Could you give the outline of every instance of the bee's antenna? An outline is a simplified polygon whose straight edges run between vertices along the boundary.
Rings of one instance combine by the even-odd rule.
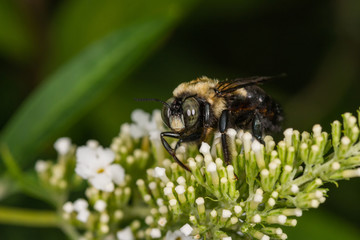
[[[133,100],[138,101],[153,101],[160,102],[164,105],[167,105],[170,109],[170,105],[164,101],[160,100],[161,99],[151,98],[136,98]]]

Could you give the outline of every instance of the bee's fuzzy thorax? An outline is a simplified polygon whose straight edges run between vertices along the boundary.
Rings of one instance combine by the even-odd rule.
[[[198,78],[189,82],[182,83],[174,89],[173,94],[174,97],[179,97],[185,95],[187,96],[194,95],[205,100],[212,105],[212,109],[216,118],[220,117],[221,113],[225,108],[225,102],[223,98],[217,97],[214,90],[219,82],[217,79],[211,79],[205,76],[202,77]]]

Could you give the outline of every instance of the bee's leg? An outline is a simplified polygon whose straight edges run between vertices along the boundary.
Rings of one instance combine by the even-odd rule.
[[[226,130],[228,129],[228,110],[224,110],[221,115],[220,117],[219,124],[219,130],[221,134],[221,138],[223,153],[226,166],[227,164],[228,166],[231,162],[231,158],[228,145],[227,140]]]
[[[181,136],[177,133],[171,132],[162,132],[160,135],[162,143],[164,147],[173,158],[181,167],[190,172],[191,172],[191,170],[177,158],[175,152],[176,154],[176,149],[180,144],[177,143],[176,148],[174,149],[171,148],[170,144],[166,141],[164,137],[168,137],[175,138],[179,139],[180,137]],[[181,143],[182,141],[180,138],[179,142]]]
[[[252,131],[254,136],[260,143],[265,144],[263,138],[262,138],[264,131],[263,125],[261,121],[261,115],[256,111],[255,110],[254,117],[254,118],[252,122]]]
[[[180,147],[181,143],[192,142],[196,141],[200,139],[201,139],[201,133],[194,133],[186,137],[179,139],[179,140],[176,145],[174,150],[176,153],[177,148]]]

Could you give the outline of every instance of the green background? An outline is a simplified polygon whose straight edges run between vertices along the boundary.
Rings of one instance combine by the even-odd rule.
[[[180,0],[101,0],[30,0],[0,0],[0,117],[1,141],[7,145],[22,169],[32,171],[34,162],[39,158],[46,159],[56,156],[51,144],[59,137],[70,136],[77,145],[84,144],[87,139],[98,139],[105,147],[118,132],[120,124],[130,120],[130,113],[137,107],[148,111],[161,107],[158,103],[134,101],[134,98],[153,97],[166,100],[178,84],[204,75],[221,79],[259,75],[274,75],[287,72],[288,77],[268,83],[262,87],[283,106],[286,119],[284,126],[309,131],[314,123],[320,123],[329,131],[331,120],[340,119],[340,114],[347,111],[355,112],[360,104],[360,0],[292,0],[228,0],[220,1]],[[294,229],[288,229],[289,239],[360,239],[360,194],[359,179],[340,182],[340,188],[330,184],[329,199],[318,209],[305,213]],[[1,162],[0,167],[0,205],[38,209],[52,209],[49,205],[18,191]],[[0,223],[0,239],[49,239],[64,239],[65,235],[58,229],[21,227]]]

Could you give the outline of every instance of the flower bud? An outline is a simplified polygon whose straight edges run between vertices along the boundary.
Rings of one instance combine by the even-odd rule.
[[[205,204],[204,198],[200,197],[196,199],[197,208],[200,219],[203,220],[206,218],[205,211],[205,206],[204,202]]]
[[[279,158],[283,164],[284,162],[285,164],[286,150],[286,145],[284,141],[280,141],[278,144],[277,148],[278,152]]]
[[[286,154],[286,159],[285,163],[288,165],[293,166],[294,161],[295,157],[295,148],[293,146],[289,146],[291,147],[288,147]]]
[[[316,179],[311,182],[307,184],[304,190],[304,192],[310,192],[317,188],[323,184],[322,180],[319,178]]]
[[[154,177],[162,179],[160,180],[163,181],[165,184],[170,181],[167,177],[166,175],[166,171],[165,168],[157,167],[154,170]]]
[[[261,229],[261,231],[269,235],[275,235],[280,236],[283,232],[281,228],[269,227],[265,227]]]
[[[312,129],[313,133],[313,137],[315,138],[321,136],[321,133],[322,129],[321,125],[317,124],[315,124]]]
[[[181,213],[179,205],[176,199],[170,199],[169,202],[170,207],[173,212],[175,215],[179,215]]]
[[[180,230],[185,236],[189,236],[193,231],[193,228],[188,224],[186,224],[180,228]]]
[[[175,196],[174,195],[171,187],[165,187],[164,190],[164,195],[166,195],[169,200],[174,199],[175,199]]]
[[[153,181],[149,183],[148,186],[151,192],[154,197],[155,198],[159,198],[160,196],[160,192],[158,187],[156,183],[156,182]]]
[[[257,165],[260,170],[265,168],[264,153],[264,146],[261,144],[256,140],[254,140],[251,146],[252,149],[255,154],[255,158]]]
[[[234,212],[237,217],[240,217],[243,212],[243,210],[241,206],[237,205],[235,205],[234,208]]]
[[[292,172],[293,168],[290,166],[289,165],[285,165],[283,169],[282,176],[281,174],[280,180],[281,184],[285,184],[286,183],[290,180],[290,176]]]
[[[339,153],[338,151],[339,156],[344,156],[350,147],[351,141],[348,136],[343,136],[341,139],[339,150]]]
[[[187,189],[187,197],[189,204],[193,205],[195,201],[195,190],[193,186],[189,186]]]
[[[293,129],[291,128],[289,128],[285,130],[284,133],[285,138],[284,142],[285,140],[285,145],[288,147],[292,146],[292,145]]]
[[[202,185],[204,184],[204,179],[202,174],[201,173],[200,169],[197,165],[193,158],[189,158],[188,161],[189,167],[191,170],[193,175],[198,183]]]
[[[349,133],[349,137],[352,143],[354,143],[358,140],[359,134],[359,128],[357,126],[353,126],[355,127],[352,127]]]
[[[247,133],[244,133],[242,138],[243,142],[244,150],[245,154],[248,154],[249,153],[251,149],[251,144],[252,136],[249,132],[245,132]]]
[[[229,185],[228,179],[226,177],[222,177],[220,180],[220,188],[223,195],[224,196],[226,197],[224,198],[228,197]]]
[[[224,209],[223,211],[222,209],[222,214],[220,218],[220,223],[221,225],[225,225],[227,221],[228,221],[232,214],[232,212],[226,209]]]
[[[183,185],[179,185],[175,187],[175,190],[177,194],[179,202],[182,204],[188,203],[187,202],[184,192],[185,194],[185,189]]]
[[[331,131],[332,137],[332,144],[335,151],[336,153],[340,142],[341,134],[341,123],[339,121],[335,120],[331,125],[332,129],[332,133]]]
[[[287,217],[284,215],[275,215],[273,216],[271,215],[266,217],[266,222],[270,224],[280,224],[282,225],[286,223]]]
[[[217,224],[218,220],[217,210],[216,212],[216,210],[212,210],[210,213],[210,220],[213,225]]]
[[[270,237],[259,231],[255,231],[251,234],[257,239],[262,240],[270,240]]]
[[[210,173],[210,179],[214,189],[216,192],[216,190],[219,191],[219,178],[218,174],[216,170],[217,170],[217,168],[216,164],[212,162],[211,164],[210,162],[206,170]]]

